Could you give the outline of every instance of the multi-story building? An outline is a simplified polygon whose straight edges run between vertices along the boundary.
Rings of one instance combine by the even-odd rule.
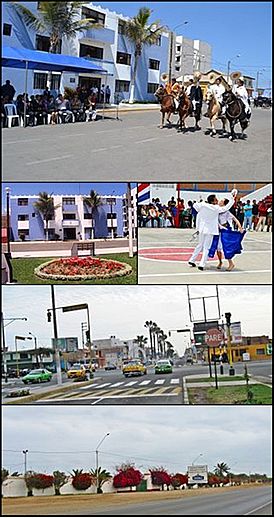
[[[39,199],[39,195],[17,196],[11,195],[10,200],[10,213],[11,239],[14,241],[25,240],[44,240],[48,237],[49,240],[83,240],[96,238],[117,237],[125,237],[128,232],[128,218],[127,201],[125,195],[100,196],[102,203],[97,209],[93,211],[85,204],[84,195],[63,195],[52,195],[54,210],[53,218],[48,221],[48,232],[46,232],[47,224],[42,214],[36,209],[35,204]],[[133,225],[136,226],[136,211],[133,209]]]
[[[177,77],[192,76],[194,72],[199,71],[202,73],[206,73],[211,68],[212,60],[212,48],[209,44],[198,39],[190,39],[183,36],[176,36],[176,44],[174,60],[174,75]]]
[[[100,90],[103,85],[109,85],[111,90],[111,102],[114,102],[114,93],[118,92],[122,98],[129,99],[131,74],[134,66],[134,46],[126,37],[124,33],[124,26],[128,18],[123,15],[87,2],[80,10],[78,15],[82,18],[93,18],[100,28],[90,29],[69,40],[64,38],[59,45],[59,53],[81,57],[100,65],[106,71],[108,75],[101,73],[52,73],[51,90],[62,90],[67,86],[74,88],[80,85],[85,85],[89,88],[96,87]],[[156,45],[144,46],[139,62],[135,88],[135,99],[140,100],[154,100],[154,93],[160,82],[161,74],[168,70],[169,38],[169,32],[163,32]],[[19,48],[23,47],[34,50],[49,51],[49,36],[27,28],[20,16],[18,16],[12,6],[12,2],[3,2],[2,19],[2,40],[4,46]],[[47,81],[47,71],[29,71],[27,89],[29,94],[41,93],[45,89]],[[15,87],[17,94],[22,93],[25,89],[25,76],[23,70],[8,68],[3,68],[3,80],[10,79]],[[39,9],[39,2],[21,2],[36,14]]]

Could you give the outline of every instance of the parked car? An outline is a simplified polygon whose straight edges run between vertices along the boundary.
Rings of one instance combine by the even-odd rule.
[[[73,364],[67,372],[67,376],[69,379],[82,380],[87,380],[88,378],[88,374],[83,364],[79,364],[75,363],[77,364]]]
[[[46,369],[36,369],[32,370],[26,375],[22,378],[22,380],[24,384],[33,383],[38,383],[50,381],[52,378],[52,373]]]
[[[84,368],[85,368],[86,372],[95,372],[96,369],[94,364],[90,363],[92,364],[83,364]]]
[[[173,369],[171,364],[169,360],[162,359],[164,360],[158,360],[155,366],[155,374],[161,374],[168,373],[172,373]]]
[[[123,375],[126,377],[133,375],[143,375],[147,374],[147,370],[145,366],[143,365],[141,361],[137,360],[130,360],[125,364],[123,365],[122,370]]]
[[[112,370],[116,370],[117,368],[118,367],[114,364],[110,364],[112,363],[108,364],[105,366],[105,370],[107,371]]]

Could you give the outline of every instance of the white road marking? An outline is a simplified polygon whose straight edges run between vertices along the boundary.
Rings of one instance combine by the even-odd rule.
[[[150,379],[151,380],[146,380],[142,382],[138,385],[143,386],[150,384],[152,380]]]
[[[126,387],[131,386],[138,383],[138,381],[132,381],[130,382],[125,385]]]
[[[108,149],[116,149],[124,147],[121,145],[115,145],[113,146],[112,146]]]
[[[89,385],[78,388],[78,390],[86,390],[97,387],[99,385],[97,384],[91,384],[93,385]]]
[[[46,159],[39,160],[26,163],[27,166],[33,165],[50,162],[53,161],[63,160],[66,159],[71,158],[75,155],[65,155],[58,157],[54,157]]]
[[[248,516],[265,507],[272,504],[272,500],[271,500],[266,503],[256,508],[255,508],[247,513],[244,514],[244,516]]]
[[[105,398],[101,398],[91,403],[91,405],[95,405],[101,401],[101,400]]]
[[[97,386],[96,388],[100,389],[107,386],[111,385],[110,381],[109,383],[105,383]]]
[[[150,138],[134,142],[136,143],[134,144],[139,144],[153,141],[158,140],[160,140],[156,137],[154,138]]]
[[[59,135],[55,136],[55,138],[65,138],[69,137],[84,136],[87,134],[83,133],[77,133],[75,134]]]
[[[201,275],[205,276],[206,275],[217,275],[223,275],[227,274],[231,276],[235,274],[235,275],[240,274],[244,274],[257,273],[255,274],[264,273],[270,273],[270,270],[261,270],[245,271],[241,271],[239,272],[234,270],[230,272],[223,271],[215,272],[210,272],[204,271],[200,273],[196,273],[197,276]],[[139,274],[139,278],[158,277],[163,277],[184,276],[189,276],[190,272],[188,273],[171,273],[149,274]]]
[[[126,382],[122,381],[124,382],[118,382],[114,384],[113,384],[108,388],[112,388],[117,387],[124,384]]]
[[[17,144],[29,142],[38,142],[42,140],[43,139],[23,139],[21,140],[15,141],[11,141],[3,142],[3,145],[12,144]]]
[[[178,384],[179,383],[179,379],[177,378],[173,379],[171,379],[170,384]]]
[[[165,379],[160,379],[156,381],[155,384],[156,385],[161,385],[165,383]]]
[[[94,153],[103,151],[107,151],[107,148],[99,148],[97,149],[92,149],[91,152]]]

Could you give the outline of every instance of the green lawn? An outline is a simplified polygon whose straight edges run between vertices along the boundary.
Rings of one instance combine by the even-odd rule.
[[[191,404],[246,404],[246,395],[247,397],[246,386],[231,386],[219,387],[218,389],[212,388],[196,388],[188,389],[189,400]],[[253,398],[251,404],[272,404],[272,388],[268,386],[259,384],[255,385],[248,385],[253,394]]]
[[[17,258],[12,260],[13,276],[17,283],[24,284],[98,284],[137,284],[136,257],[130,258],[127,253],[117,253],[119,254],[99,255],[100,258],[116,260],[119,261],[124,262],[132,266],[133,270],[131,274],[129,275],[107,279],[103,279],[84,281],[68,281],[44,280],[38,277],[34,273],[34,269],[43,263],[55,259],[59,259],[56,257],[28,258]]]
[[[207,383],[211,382],[215,382],[215,377],[210,378],[210,377],[205,378],[201,377],[203,378],[186,378],[186,382],[189,384],[196,383],[200,383],[207,382]],[[243,381],[245,378],[242,376],[218,376],[218,381],[224,381],[228,382],[228,381],[232,382],[237,381]]]

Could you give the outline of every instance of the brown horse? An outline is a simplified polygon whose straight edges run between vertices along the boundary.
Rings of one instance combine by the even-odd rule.
[[[156,91],[154,95],[157,98],[161,105],[161,110],[162,118],[160,126],[161,129],[163,129],[165,120],[165,116],[167,116],[167,121],[170,125],[171,124],[170,120],[171,116],[175,111],[175,106],[174,99],[173,95],[167,93],[166,87],[160,86]]]
[[[185,121],[187,117],[192,115],[192,113],[193,109],[191,100],[189,98],[185,92],[183,88],[179,96],[179,106],[178,110],[179,116],[179,127],[181,131],[186,129]]]
[[[222,122],[223,132],[223,134],[226,134],[226,124],[227,120],[225,115],[221,115],[221,106],[214,93],[208,90],[207,94],[206,99],[209,103],[208,111],[208,115],[210,120],[211,129],[210,133],[211,137],[213,137],[217,134],[215,127],[215,121],[219,119],[220,118]]]

